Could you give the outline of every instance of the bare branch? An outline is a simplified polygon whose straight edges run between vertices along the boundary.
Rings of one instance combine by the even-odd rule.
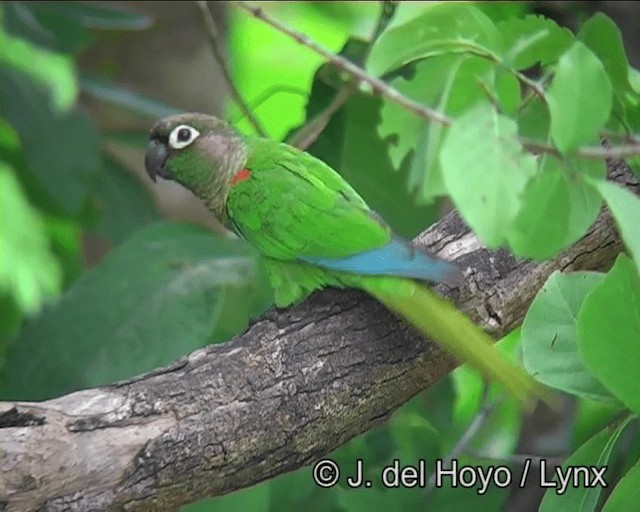
[[[230,93],[234,101],[257,133],[262,136],[266,136],[266,133],[251,109],[243,99],[232,78],[226,58],[222,50],[222,46],[217,28],[207,2],[199,0],[195,2],[202,15],[205,28],[205,32],[211,48],[214,58],[218,64],[221,72],[224,78]]]
[[[173,510],[181,504],[234,491],[311,463],[360,433],[386,420],[397,407],[447,374],[457,364],[365,294],[351,290],[323,290],[294,308],[269,311],[231,342],[197,351],[168,367],[110,386],[82,391],[41,403],[0,403],[0,510],[21,511]],[[610,215],[604,209],[584,238],[552,260],[539,263],[514,259],[506,250],[487,251],[453,212],[416,239],[416,244],[457,262],[466,269],[466,282],[458,288],[436,287],[498,339],[519,324],[536,292],[554,270],[607,269],[622,248]],[[609,176],[638,194],[640,186],[624,164],[610,164]]]

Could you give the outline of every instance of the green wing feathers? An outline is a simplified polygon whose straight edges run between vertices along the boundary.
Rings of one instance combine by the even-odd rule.
[[[384,246],[392,237],[389,227],[370,210],[364,201],[342,177],[325,164],[309,155],[292,147],[265,139],[251,138],[246,140],[250,148],[249,157],[245,165],[251,172],[251,179],[239,183],[230,190],[227,203],[227,212],[230,220],[238,231],[265,256],[281,260],[293,260],[303,257],[316,257],[339,258],[349,256],[365,250]]]

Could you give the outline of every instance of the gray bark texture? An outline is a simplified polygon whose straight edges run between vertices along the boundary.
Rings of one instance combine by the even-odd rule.
[[[229,343],[199,350],[165,368],[110,386],[80,391],[41,403],[10,402],[0,403],[0,510],[23,511],[173,510],[181,504],[227,493],[307,465],[357,435],[385,421],[393,411],[417,393],[433,385],[456,366],[455,362],[370,298],[356,291],[328,289],[315,294],[296,307],[269,311]],[[539,263],[514,259],[507,251],[489,251],[483,248],[454,211],[417,238],[415,244],[457,262],[465,271],[466,281],[457,288],[435,287],[498,339],[519,324],[537,291],[553,271],[606,270],[623,248],[610,215],[604,209],[585,237],[551,261]],[[624,163],[609,163],[609,177],[638,193],[640,188]]]

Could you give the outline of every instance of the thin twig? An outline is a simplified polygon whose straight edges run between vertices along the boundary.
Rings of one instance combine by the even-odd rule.
[[[330,121],[335,113],[345,104],[354,92],[354,84],[350,82],[343,85],[338,91],[330,103],[318,114],[311,120],[299,129],[290,139],[288,143],[300,149],[306,149],[314,143]],[[392,18],[397,6],[396,1],[384,0],[381,4],[380,14],[368,44],[358,64],[363,64],[370,52],[376,40],[388,25]]]
[[[405,96],[396,89],[381,80],[366,73],[363,69],[344,58],[329,51],[308,38],[305,34],[295,31],[283,25],[264,13],[262,9],[249,4],[243,1],[237,1],[236,5],[250,13],[257,18],[309,48],[330,62],[338,69],[354,77],[357,81],[369,84],[374,94],[382,95],[406,109],[423,118],[448,126],[453,122],[449,117],[435,110],[425,106]]]
[[[369,43],[363,55],[361,60],[358,64],[363,65],[369,56],[376,41],[392,20],[396,10],[398,3],[396,0],[383,0],[381,3],[381,10],[377,20],[376,25],[370,38]]]
[[[291,138],[288,143],[300,149],[306,149],[314,143],[325,128],[333,116],[346,102],[353,92],[352,86],[344,85],[338,91],[331,102],[318,114],[314,118],[299,129]]]
[[[260,123],[242,97],[233,80],[225,57],[221,49],[221,44],[217,28],[207,2],[199,0],[195,2],[201,12],[205,28],[205,32],[215,60],[218,64],[231,95],[234,101],[257,133],[262,136],[267,136]]]
[[[392,86],[377,78],[370,75],[360,67],[355,65],[342,57],[334,54],[308,38],[305,34],[292,30],[264,13],[262,9],[251,5],[244,1],[236,1],[235,4],[278,31],[287,35],[316,53],[332,64],[338,69],[352,76],[356,81],[368,84],[374,95],[380,95],[410,112],[426,120],[435,122],[445,126],[450,126],[453,121],[450,117],[434,109],[425,106],[407,97]],[[618,159],[640,155],[640,142],[632,144],[612,147],[592,146],[587,146],[576,149],[571,155],[589,159]],[[561,156],[559,150],[553,145],[520,137],[519,140],[524,147],[532,152],[545,153]],[[535,83],[531,83],[532,88],[536,91]],[[634,139],[639,136],[633,135]]]

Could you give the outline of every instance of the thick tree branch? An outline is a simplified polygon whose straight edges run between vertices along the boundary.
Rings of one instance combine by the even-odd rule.
[[[434,384],[456,365],[451,359],[400,322],[375,301],[356,291],[324,290],[298,306],[284,310],[272,310],[253,323],[245,333],[226,344],[198,350],[169,367],[112,386],[82,391],[41,403],[4,403],[0,405],[0,443],[1,451],[0,510],[25,511],[172,510],[179,505],[242,488],[305,465],[326,454],[358,434],[386,420],[394,410],[417,393]],[[498,338],[520,323],[531,299],[553,270],[606,269],[622,248],[609,213],[603,211],[585,237],[553,260],[540,263],[514,260],[506,251],[485,251],[454,212],[418,238],[417,243],[456,260],[466,268],[467,282],[458,289],[439,288]],[[638,183],[623,164],[610,165],[610,177],[639,193]]]

